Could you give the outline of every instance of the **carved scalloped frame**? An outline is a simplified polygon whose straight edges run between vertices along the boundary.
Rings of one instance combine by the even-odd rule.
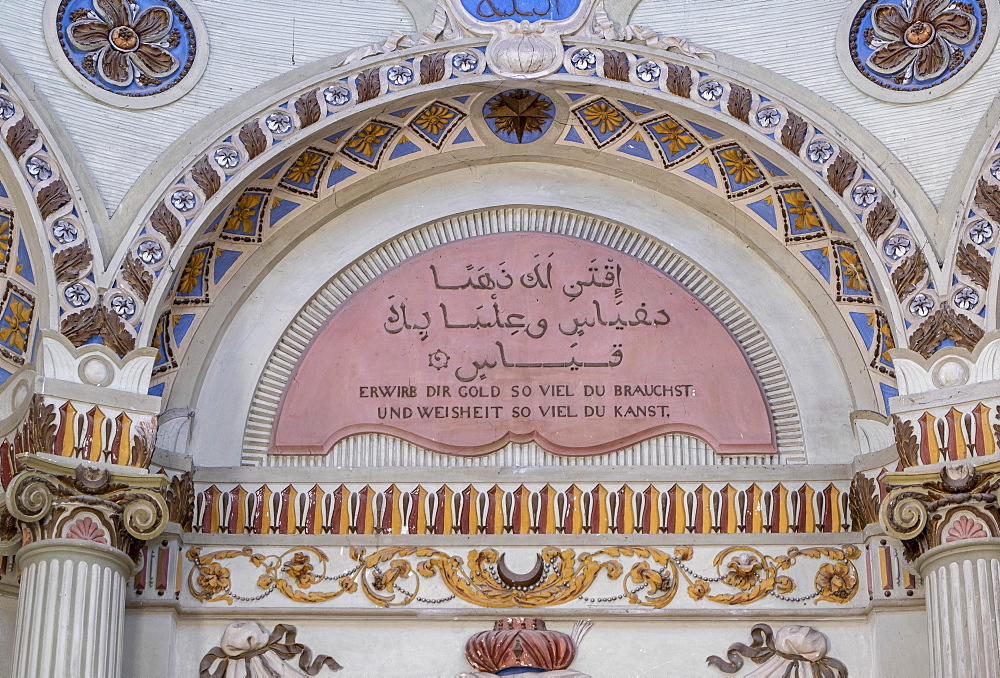
[[[993,18],[988,24],[980,45],[975,54],[968,64],[947,80],[940,84],[931,86],[924,90],[904,92],[890,90],[880,86],[866,77],[859,71],[852,58],[850,46],[850,36],[852,25],[860,9],[869,0],[852,0],[845,10],[838,26],[836,38],[836,52],[838,61],[849,81],[860,90],[871,97],[892,103],[907,104],[919,103],[943,97],[957,89],[971,78],[989,59],[1000,36],[1000,0],[983,0]]]
[[[189,93],[199,82],[207,67],[209,55],[209,44],[207,28],[194,4],[189,0],[174,0],[184,11],[190,20],[195,36],[195,56],[188,73],[173,86],[163,92],[153,95],[142,97],[124,96],[96,85],[83,76],[65,56],[60,46],[57,16],[60,0],[46,0],[43,10],[42,22],[44,39],[53,62],[67,79],[91,97],[103,103],[116,107],[131,110],[142,110],[155,108],[174,102]]]

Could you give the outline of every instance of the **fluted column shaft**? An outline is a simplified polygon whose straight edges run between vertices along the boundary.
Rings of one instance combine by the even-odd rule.
[[[917,563],[926,585],[927,614],[933,673],[936,678],[1000,678],[1000,539],[975,539],[936,547],[924,554]]]
[[[53,539],[28,545],[17,553],[21,579],[12,677],[17,678],[116,678],[120,677],[124,618],[125,586],[133,565],[128,556],[114,548],[77,539]]]

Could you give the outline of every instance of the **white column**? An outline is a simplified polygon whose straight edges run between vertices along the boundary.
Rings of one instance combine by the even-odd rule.
[[[935,547],[927,552],[916,562],[921,574],[925,578],[928,625],[933,674],[937,678],[1000,678],[1000,539],[973,539]]]
[[[76,539],[52,539],[31,544],[18,551],[17,563],[21,573],[17,626],[12,674],[13,678],[120,678],[126,580],[135,565],[124,553],[108,546]]]

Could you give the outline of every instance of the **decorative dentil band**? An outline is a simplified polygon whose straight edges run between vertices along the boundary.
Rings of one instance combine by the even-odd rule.
[[[672,554],[653,547],[608,547],[589,554],[547,546],[537,554],[535,567],[527,574],[512,572],[505,562],[505,555],[494,549],[470,550],[466,559],[429,547],[386,547],[369,554],[364,548],[352,548],[347,568],[339,574],[330,574],[328,554],[315,547],[294,548],[273,556],[255,552],[251,547],[202,553],[202,547],[193,547],[185,554],[193,564],[188,577],[188,590],[193,597],[205,603],[257,602],[276,592],[295,603],[318,604],[360,592],[377,607],[444,604],[456,599],[475,606],[493,608],[557,606],[579,600],[588,603],[619,603],[657,609],[668,607],[682,587],[691,600],[745,606],[772,596],[786,602],[847,603],[856,595],[860,582],[854,562],[862,554],[856,546],[791,548],[784,555],[772,556],[747,546],[728,547],[713,557],[714,574],[701,576],[688,565],[694,554],[692,547],[677,547]],[[801,585],[786,572],[803,559],[822,561],[803,595],[789,596]],[[622,581],[617,595],[594,597],[586,595],[598,583]],[[432,599],[421,595],[421,586],[435,582],[443,585],[449,595]],[[249,578],[256,581],[256,588],[246,583]],[[246,575],[248,563],[254,574]]]
[[[144,541],[157,537],[167,525],[168,508],[162,492],[169,479],[160,475],[124,473],[90,465],[69,463],[51,455],[28,454],[19,456],[17,460],[23,469],[7,486],[4,506],[0,506],[0,547],[9,554],[21,546],[41,540],[63,538],[88,541],[116,548],[134,557]]]
[[[939,472],[887,474],[882,480],[890,490],[881,505],[880,520],[889,535],[902,541],[907,559],[913,561],[930,549],[945,544],[974,539],[1000,536],[1000,506],[997,501],[1000,487],[1000,461],[991,461],[977,466],[967,463],[944,466]]]
[[[194,498],[194,529],[203,533],[256,534],[614,534],[802,533],[850,531],[847,488],[831,482],[824,486],[753,483],[746,486],[694,484],[665,487],[598,484],[545,485],[536,489],[520,486],[487,485],[459,487],[392,484],[388,486],[278,486],[242,484],[223,489],[216,485],[199,488]]]

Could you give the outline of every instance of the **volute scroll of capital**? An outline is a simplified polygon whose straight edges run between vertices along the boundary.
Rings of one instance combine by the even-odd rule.
[[[888,535],[903,542],[905,556],[911,563],[931,549],[942,545],[1000,536],[1000,504],[997,499],[1000,488],[1000,462],[993,461],[977,466],[967,463],[946,465],[936,472],[887,474],[882,480],[890,490],[881,505],[880,520]]]

